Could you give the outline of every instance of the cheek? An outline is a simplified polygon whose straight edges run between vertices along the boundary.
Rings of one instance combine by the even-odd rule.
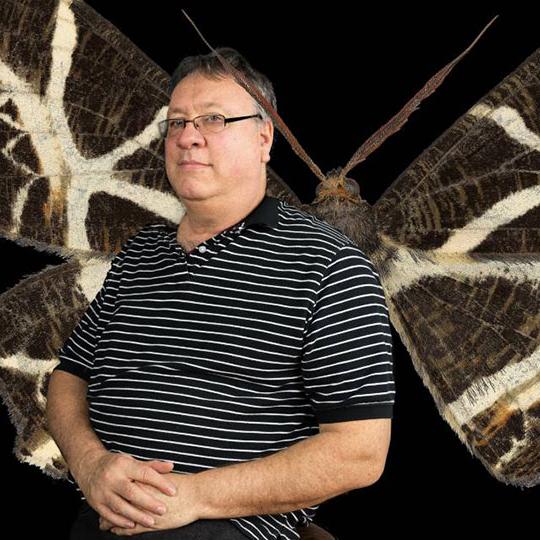
[[[172,163],[172,159],[173,155],[170,149],[170,145],[165,142],[164,146],[164,150],[165,164],[167,171],[169,168],[170,163]]]
[[[172,140],[167,139],[164,144],[164,154],[167,159],[169,158],[171,159],[175,156],[174,147],[175,146]]]
[[[220,159],[218,160],[222,167],[227,169],[232,175],[241,174],[254,169],[260,161],[260,150],[253,140],[244,138],[230,139],[217,150]]]

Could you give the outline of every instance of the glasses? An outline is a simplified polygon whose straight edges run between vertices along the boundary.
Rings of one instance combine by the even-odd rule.
[[[261,114],[226,118],[225,116],[218,114],[208,114],[195,117],[191,120],[179,118],[171,118],[158,122],[159,131],[162,138],[174,136],[182,132],[188,122],[193,122],[194,126],[201,134],[218,133],[224,129],[226,124],[242,120],[256,117],[262,119]]]

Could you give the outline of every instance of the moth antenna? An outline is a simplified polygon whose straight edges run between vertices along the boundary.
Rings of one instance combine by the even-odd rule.
[[[223,66],[237,81],[242,87],[256,99],[266,112],[274,121],[279,130],[290,144],[293,150],[308,166],[321,182],[324,180],[325,176],[303,148],[276,111],[267,99],[244,77],[242,73],[235,68],[211,46],[185,11],[182,9],[181,11],[193,26],[203,41],[218,58]]]
[[[386,140],[390,136],[399,130],[408,119],[411,114],[418,108],[419,104],[436,90],[453,68],[470,50],[476,43],[487,29],[495,20],[498,16],[497,14],[484,28],[467,48],[453,60],[445,66],[434,75],[428,81],[405,105],[400,111],[366,140],[355,153],[344,168],[342,173],[344,177],[351,169],[364,160]]]

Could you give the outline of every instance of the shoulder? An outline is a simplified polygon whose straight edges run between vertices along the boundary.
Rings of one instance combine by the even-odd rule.
[[[121,260],[129,251],[137,251],[146,245],[150,244],[155,245],[159,239],[171,234],[175,229],[172,227],[162,223],[152,223],[144,226],[128,237],[122,244],[120,249],[113,258],[116,260]]]
[[[357,253],[365,257],[364,253],[353,241],[353,240],[336,227],[312,214],[302,209],[292,205],[284,201],[280,201],[280,215],[283,228],[293,233],[295,232],[304,237],[308,242],[311,241],[314,245],[331,252],[335,256],[344,249]]]
[[[146,241],[150,239],[156,239],[160,237],[164,237],[169,235],[177,229],[164,223],[152,223],[146,225],[141,228],[134,234],[130,237],[126,243],[130,243],[137,242]]]
[[[292,233],[302,231],[307,243],[313,247],[313,252],[320,254],[325,263],[325,279],[330,275],[344,275],[348,273],[356,275],[360,280],[363,276],[380,284],[380,276],[376,267],[368,255],[348,236],[334,226],[312,214],[281,200],[280,213],[284,227]]]

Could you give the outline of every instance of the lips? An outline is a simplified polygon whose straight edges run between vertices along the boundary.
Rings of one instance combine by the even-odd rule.
[[[193,160],[183,160],[185,161],[181,161],[180,164],[182,166],[187,165],[192,165],[205,166],[209,165],[207,164]]]

